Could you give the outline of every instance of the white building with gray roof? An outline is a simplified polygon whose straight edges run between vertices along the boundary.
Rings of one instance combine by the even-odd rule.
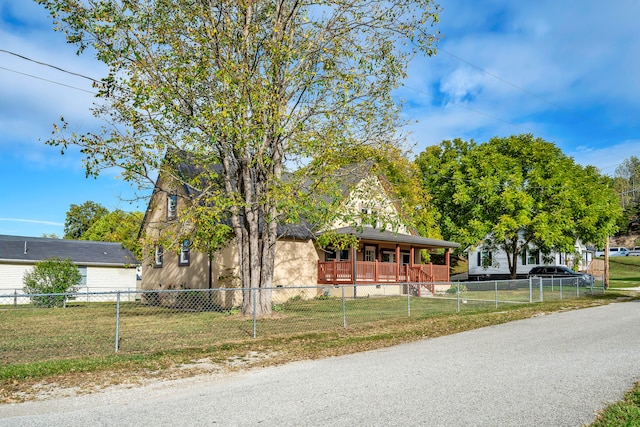
[[[120,243],[44,238],[18,236],[0,235],[0,295],[18,294],[22,291],[24,274],[32,269],[37,262],[53,258],[70,259],[78,268],[82,276],[81,292],[135,291],[137,287],[137,269],[139,262],[133,254]]]

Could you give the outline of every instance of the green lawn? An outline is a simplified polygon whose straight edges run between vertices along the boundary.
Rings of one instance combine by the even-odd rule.
[[[610,271],[609,275],[610,279],[609,283],[611,288],[616,288],[635,287],[640,286],[640,257],[628,257],[610,257],[609,260]]]

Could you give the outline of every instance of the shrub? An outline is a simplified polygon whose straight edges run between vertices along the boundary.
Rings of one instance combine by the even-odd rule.
[[[458,291],[458,287],[460,291],[460,293],[467,292],[468,288],[464,285],[451,285],[445,292],[449,294],[456,294]]]
[[[62,306],[67,298],[66,296],[61,294],[75,292],[80,284],[82,279],[80,272],[70,259],[61,260],[58,258],[52,258],[44,261],[37,262],[31,271],[28,271],[24,274],[23,281],[24,286],[23,291],[28,294],[59,294],[57,295],[43,295],[31,297],[31,301],[38,306],[47,307]]]

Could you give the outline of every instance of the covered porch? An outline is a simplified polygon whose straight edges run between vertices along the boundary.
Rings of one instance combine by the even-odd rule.
[[[364,227],[361,231],[351,227],[346,227],[336,231],[342,233],[355,235],[358,239],[358,246],[347,250],[335,251],[329,249],[325,251],[323,259],[318,260],[318,284],[342,284],[407,283],[407,282],[420,283],[449,282],[450,252],[452,248],[460,247],[458,243],[384,231],[370,227]],[[424,249],[432,251],[438,249],[445,249],[445,264],[421,263],[420,251]],[[433,285],[429,288],[433,293]]]

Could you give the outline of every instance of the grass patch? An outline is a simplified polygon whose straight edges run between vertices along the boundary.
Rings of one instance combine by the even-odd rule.
[[[609,406],[602,411],[594,422],[589,426],[596,427],[623,426],[636,426],[640,425],[640,383],[636,383],[633,389],[626,393],[623,400]]]
[[[341,311],[336,309],[341,303],[340,299],[317,300],[297,300],[285,303],[272,319],[261,319],[258,323],[258,338],[252,338],[252,321],[240,315],[213,312],[195,313],[173,313],[156,309],[153,313],[134,303],[121,306],[122,351],[114,355],[113,330],[114,318],[109,305],[93,306],[87,304],[65,309],[16,309],[3,311],[0,333],[3,337],[0,371],[0,402],[12,402],[41,397],[42,390],[48,386],[56,387],[55,396],[65,395],[59,389],[73,389],[88,392],[115,384],[143,382],[150,378],[172,378],[213,371],[224,372],[258,366],[269,366],[295,361],[347,354],[445,335],[530,317],[536,314],[606,304],[620,295],[610,293],[577,300],[552,301],[534,304],[506,305],[496,312],[494,304],[467,304],[461,313],[455,313],[456,300],[445,301],[429,298],[415,298],[411,300],[411,317],[407,316],[406,297],[384,298],[365,298],[347,302],[347,328],[343,327]],[[82,326],[81,332],[68,332]]]
[[[609,257],[609,264],[610,270],[609,275],[610,279],[609,283],[611,288],[635,287],[640,286],[640,257],[631,256],[633,257],[626,256],[628,257]]]

